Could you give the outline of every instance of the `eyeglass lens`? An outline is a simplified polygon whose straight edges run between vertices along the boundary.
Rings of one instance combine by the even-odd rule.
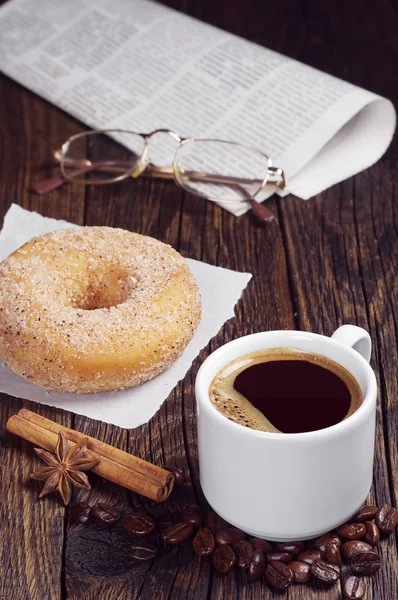
[[[219,202],[240,201],[253,197],[259,190],[268,173],[268,159],[261,153],[253,149],[232,143],[217,141],[198,141],[184,143],[177,152],[174,165],[176,179],[186,189],[194,193]]]
[[[105,133],[89,133],[71,138],[68,143],[61,162],[61,170],[65,178],[86,183],[101,182],[105,183],[115,181],[124,177],[134,171],[145,149],[145,141],[143,137],[134,133],[114,131],[109,131]]]

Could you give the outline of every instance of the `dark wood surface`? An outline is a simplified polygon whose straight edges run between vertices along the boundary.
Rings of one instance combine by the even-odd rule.
[[[5,433],[6,419],[24,406],[159,464],[167,463],[182,467],[190,476],[188,484],[176,490],[168,502],[160,506],[94,478],[91,500],[111,501],[125,508],[146,509],[163,524],[177,519],[181,505],[194,500],[205,506],[198,480],[194,381],[199,365],[212,350],[233,337],[263,330],[293,328],[330,334],[342,323],[358,324],[370,330],[374,347],[372,360],[379,382],[376,455],[371,501],[397,504],[398,484],[397,434],[397,385],[398,215],[398,150],[397,137],[382,160],[367,171],[336,186],[308,202],[292,197],[268,202],[277,215],[275,223],[262,227],[255,224],[250,213],[237,219],[211,203],[192,198],[170,183],[144,180],[94,188],[67,186],[42,198],[28,193],[29,183],[56,173],[50,165],[51,150],[84,126],[6,77],[0,79],[0,223],[11,202],[46,215],[80,224],[117,226],[155,237],[176,247],[183,255],[233,269],[253,272],[253,280],[236,308],[236,314],[202,352],[187,375],[147,425],[128,431],[66,412],[2,395],[0,406],[0,600],[98,599],[102,600],[229,599],[255,600],[276,597],[263,583],[247,584],[244,574],[237,571],[223,578],[212,571],[208,560],[196,558],[188,544],[161,553],[152,565],[137,568],[130,564],[119,530],[110,532],[76,526],[68,518],[68,512],[54,495],[38,500],[39,483],[28,480],[31,470],[38,466],[31,445]],[[340,3],[235,1],[226,3],[221,0],[169,0],[171,6],[381,94],[398,104],[398,6],[390,0]],[[369,582],[367,600],[396,600],[398,596],[397,538],[392,536],[381,543],[382,569]],[[336,600],[342,596],[339,586],[327,591],[298,585],[287,593],[288,600]]]

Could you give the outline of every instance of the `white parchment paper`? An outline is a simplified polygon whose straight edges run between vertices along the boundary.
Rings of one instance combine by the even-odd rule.
[[[183,379],[193,360],[212,337],[216,335],[224,323],[234,315],[234,307],[251,278],[250,273],[240,273],[206,264],[195,260],[187,259],[188,264],[196,279],[202,296],[202,320],[193,338],[183,354],[172,367],[154,379],[139,387],[120,391],[91,394],[79,394],[48,391],[37,387],[13,373],[0,359],[0,391],[16,397],[28,399],[67,410],[126,428],[133,428],[148,421],[156,412],[178,382]],[[25,210],[14,203],[5,216],[3,229],[0,234],[0,261],[33,237],[59,229],[78,227],[70,223],[41,216],[37,213]]]

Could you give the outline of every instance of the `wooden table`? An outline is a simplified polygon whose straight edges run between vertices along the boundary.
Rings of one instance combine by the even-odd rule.
[[[189,483],[177,489],[167,503],[155,509],[154,504],[95,478],[91,499],[153,512],[162,524],[176,520],[182,504],[196,501],[204,505],[198,480],[194,380],[199,366],[210,352],[234,337],[263,330],[295,328],[330,335],[341,323],[359,324],[370,331],[374,347],[371,363],[377,374],[380,392],[377,414],[377,437],[372,502],[397,504],[398,482],[397,436],[398,228],[398,149],[397,138],[379,164],[306,202],[293,197],[268,202],[278,218],[265,228],[254,223],[251,213],[237,219],[213,204],[195,199],[168,182],[142,180],[97,188],[68,186],[41,198],[28,192],[29,183],[55,174],[50,164],[51,149],[85,126],[4,76],[1,80],[0,127],[0,221],[12,201],[39,213],[80,224],[122,227],[157,238],[174,246],[185,256],[253,274],[253,280],[236,309],[236,315],[197,357],[191,370],[148,424],[131,431],[3,395],[0,402],[1,468],[0,507],[0,600],[24,600],[93,599],[97,600],[234,599],[256,600],[277,597],[263,583],[247,584],[246,576],[237,570],[225,577],[215,574],[208,561],[195,556],[189,544],[162,552],[153,564],[133,569],[122,555],[123,540],[114,533],[74,525],[68,518],[68,512],[54,495],[38,500],[39,483],[28,480],[31,470],[38,465],[30,445],[6,433],[5,422],[23,406],[55,420],[102,439],[159,464],[172,463],[190,473]],[[265,5],[259,0],[244,2],[169,0],[173,7],[391,98],[398,105],[397,67],[398,61],[398,9],[387,0],[343,5],[280,1]],[[381,543],[382,569],[369,582],[367,600],[396,600],[398,596],[397,538],[392,536]],[[288,592],[289,600],[335,600],[341,597],[338,586],[328,591],[299,585]]]

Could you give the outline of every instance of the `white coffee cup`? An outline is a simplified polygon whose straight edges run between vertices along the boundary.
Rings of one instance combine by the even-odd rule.
[[[330,337],[299,331],[274,331],[258,333],[237,339],[222,346],[208,357],[200,368],[196,380],[200,479],[203,492],[211,507],[228,522],[249,534],[274,541],[288,541],[309,539],[331,530],[351,517],[364,502],[372,485],[377,387],[375,375],[368,362],[371,354],[370,334],[358,327],[344,324]],[[209,387],[214,377],[222,367],[240,356],[270,348],[291,348],[307,350],[327,357],[342,365],[354,376],[362,391],[363,400],[356,412],[338,424],[318,431],[293,434],[271,433],[250,429],[230,420],[215,408],[209,399]]]

